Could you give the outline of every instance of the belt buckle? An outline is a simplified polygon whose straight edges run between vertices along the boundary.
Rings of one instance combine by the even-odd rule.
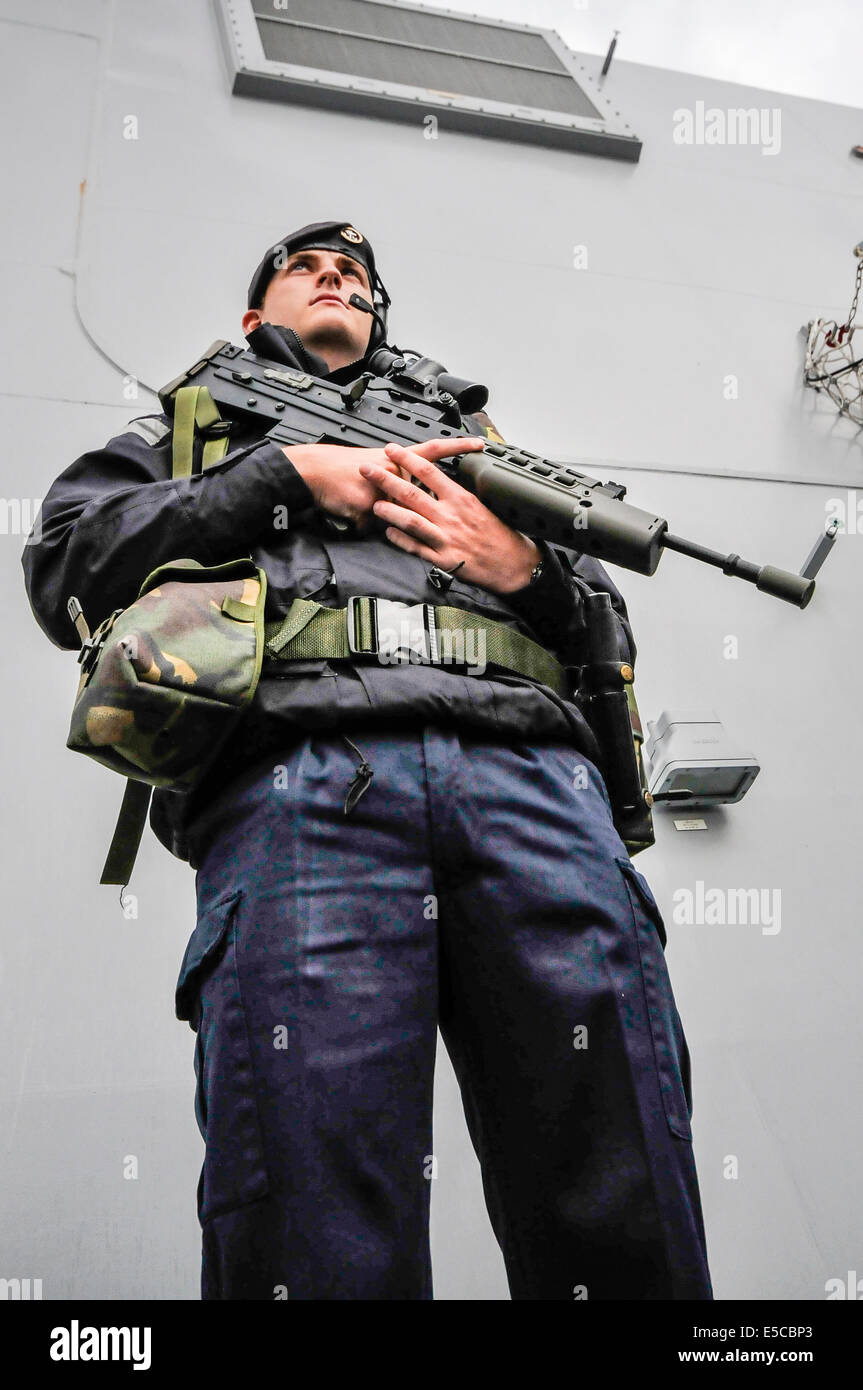
[[[412,605],[367,595],[351,595],[348,600],[346,619],[349,651],[354,655],[375,655],[385,663],[397,663],[410,660],[423,664],[435,664],[439,658],[433,605],[421,603]],[[368,621],[370,625],[370,645],[363,645],[358,629],[358,604],[368,604]],[[366,626],[366,614],[359,609],[360,627]]]
[[[82,672],[89,676],[90,672],[97,662],[118,617],[124,610],[117,607],[82,644],[77,656],[77,662],[81,664]]]

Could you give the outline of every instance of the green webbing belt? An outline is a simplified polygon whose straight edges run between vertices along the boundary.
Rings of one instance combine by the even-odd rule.
[[[541,646],[504,625],[467,610],[434,605],[416,605],[413,612],[425,606],[433,613],[437,644],[440,652],[440,662],[427,661],[421,664],[455,664],[453,658],[456,653],[463,655],[465,663],[494,665],[545,684],[562,696],[569,694],[569,682],[565,669]],[[375,656],[375,627],[372,604],[376,601],[366,595],[354,598],[354,652],[349,644],[348,609],[329,609],[311,600],[295,599],[285,619],[265,625],[265,655],[279,659],[325,659],[354,658],[359,655]],[[479,647],[476,635],[480,631],[485,634],[484,651]],[[474,634],[473,643],[464,640],[469,633]],[[394,604],[396,611],[403,605]]]
[[[221,459],[227,450],[229,422],[223,422],[209,392],[206,387],[191,386],[181,388],[176,392],[172,444],[172,478],[190,477],[192,472],[196,431],[204,438],[202,469],[206,469]],[[127,778],[126,788],[111,843],[100,880],[100,884],[127,884],[130,878],[146,822],[152,791],[151,785]]]
[[[172,442],[173,478],[191,477],[192,472],[194,443],[196,428],[205,440],[201,467],[205,470],[220,460],[227,450],[228,440],[227,422],[223,422],[207,388],[200,386],[187,386],[178,390],[175,397],[174,424]],[[225,429],[215,434],[212,427],[225,424]]]

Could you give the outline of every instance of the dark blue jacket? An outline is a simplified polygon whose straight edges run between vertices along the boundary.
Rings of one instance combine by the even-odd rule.
[[[27,595],[39,625],[56,646],[71,650],[80,645],[65,605],[70,594],[78,597],[91,630],[114,609],[132,604],[145,577],[160,564],[186,556],[210,566],[249,553],[268,575],[267,622],[283,616],[295,597],[313,598],[328,606],[344,608],[351,594],[371,594],[408,603],[442,603],[481,613],[538,641],[566,665],[580,665],[583,628],[582,591],[607,591],[618,619],[620,658],[634,664],[636,649],[623,598],[598,560],[538,539],[546,564],[538,582],[529,588],[503,597],[457,577],[445,597],[428,582],[429,562],[399,550],[379,534],[338,537],[322,526],[307,485],[281,450],[244,422],[234,422],[227,456],[203,475],[172,481],[170,420],[162,413],[132,421],[126,431],[77,459],[51,485],[40,512],[41,539],[26,544],[22,557]],[[495,740],[562,740],[598,762],[596,741],[577,704],[532,681],[500,672],[470,675],[445,667],[344,662],[266,660],[254,702],[210,773],[192,794],[155,790],[149,821],[160,840],[177,858],[190,858],[184,826],[198,805],[252,758],[272,755],[274,764],[302,729],[359,731],[363,726],[416,727],[431,723],[485,729]],[[361,369],[362,363],[328,374],[313,357],[302,365],[339,380]],[[288,529],[273,528],[275,507],[287,507]],[[465,425],[479,435],[483,417],[465,417]],[[283,361],[296,365],[303,355],[286,352]]]

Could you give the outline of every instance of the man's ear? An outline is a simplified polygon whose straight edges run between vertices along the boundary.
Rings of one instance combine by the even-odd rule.
[[[249,309],[244,313],[241,323],[244,334],[247,335],[260,326],[262,322],[260,312],[256,309]]]

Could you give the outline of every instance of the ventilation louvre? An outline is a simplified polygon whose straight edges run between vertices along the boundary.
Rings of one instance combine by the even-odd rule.
[[[642,144],[612,108],[556,32],[390,0],[216,0],[233,74],[233,93],[305,104],[422,125],[433,115],[443,128],[638,161]]]

